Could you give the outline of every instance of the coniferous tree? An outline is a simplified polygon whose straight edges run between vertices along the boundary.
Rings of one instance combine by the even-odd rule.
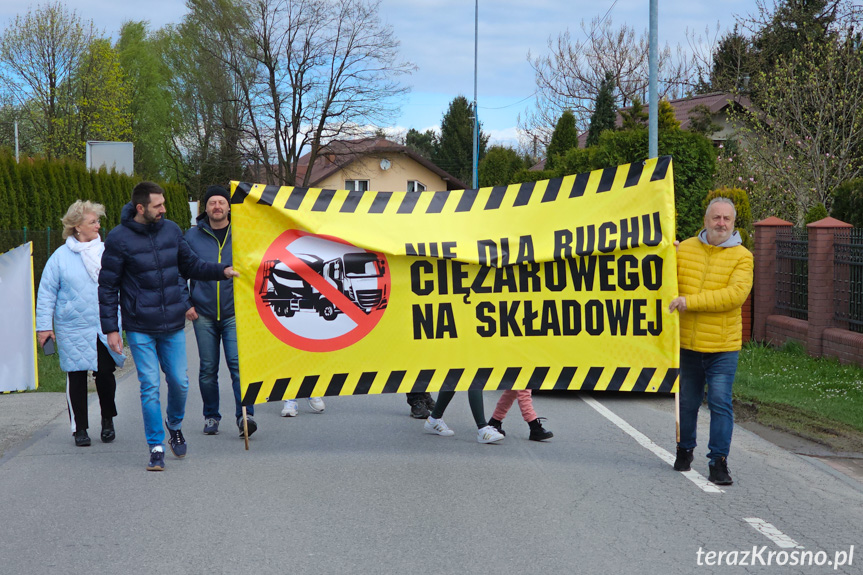
[[[678,130],[680,129],[680,121],[677,121],[673,107],[668,100],[663,99],[659,101],[658,110],[658,128],[659,132]]]
[[[88,200],[92,200],[92,183],[88,172],[84,166],[76,163],[73,169],[78,185],[78,197],[75,199]]]
[[[21,181],[20,197],[25,198],[23,216],[24,214],[23,223],[29,229],[44,229],[44,207],[41,203],[34,175],[34,170],[31,162],[25,162],[18,164]]]
[[[4,193],[0,194],[0,230],[11,230],[16,229],[15,225],[17,218],[17,198],[12,187],[5,159],[6,153],[0,153],[0,189],[4,190]]]
[[[31,170],[35,200],[40,207],[40,218],[34,229],[45,230],[48,226],[56,230],[57,224],[53,221],[55,209],[48,187],[48,183],[44,177],[43,166],[43,161],[35,161],[31,166]]]
[[[737,93],[744,93],[748,91],[750,82],[754,77],[756,72],[756,62],[753,52],[751,41],[739,32],[736,25],[733,31],[729,32],[720,40],[716,50],[713,55],[712,67],[710,73],[710,91]]]
[[[54,162],[40,160],[37,165],[42,183],[42,191],[43,201],[48,215],[47,220],[47,224],[52,230],[58,228],[61,224],[59,221],[68,206],[62,206],[64,198],[63,191],[56,180],[52,169]],[[57,215],[62,208],[63,212],[58,217]]]
[[[413,150],[425,158],[430,160],[433,158],[438,141],[437,136],[432,129],[421,133],[417,129],[412,128],[408,130],[405,139],[405,145]]]
[[[26,225],[26,201],[22,189],[22,185],[20,177],[20,172],[13,156],[10,154],[5,156],[1,159],[5,165],[9,180],[9,194],[12,199],[10,202],[15,215],[12,229],[20,230]]]
[[[105,205],[107,199],[104,195],[102,182],[103,178],[99,177],[102,174],[106,174],[105,169],[103,166],[98,172],[94,171],[90,171],[89,173],[92,184],[91,201],[93,201]]]
[[[552,134],[549,144],[546,151],[546,158],[545,169],[553,169],[557,156],[562,156],[570,149],[578,147],[578,135],[575,117],[572,111],[567,109],[561,115]]]
[[[622,119],[622,130],[628,130],[647,129],[648,113],[644,108],[643,104],[640,99],[635,97],[630,108],[620,112]]]
[[[795,50],[799,51],[809,44],[820,44],[828,40],[833,34],[832,28],[837,19],[837,11],[841,2],[836,0],[780,0],[776,5],[776,10],[770,15],[763,7],[760,16],[760,21],[751,24],[761,26],[753,39],[753,46],[756,52],[760,71],[767,73],[771,72],[780,59],[788,56]]]
[[[79,199],[82,199],[78,178],[74,168],[74,164],[70,162],[65,162],[63,166],[64,178],[68,191],[66,197],[69,204]]]
[[[468,100],[463,96],[457,96],[450,104],[447,111],[442,117],[440,138],[433,157],[434,163],[467,184],[472,181],[473,159],[473,114]],[[484,157],[488,140],[488,135],[484,134],[480,123],[478,140],[479,148],[479,161]]]
[[[590,122],[586,144],[589,147],[598,144],[600,134],[606,130],[614,130],[616,126],[617,109],[616,109],[614,94],[615,85],[612,73],[606,72],[605,79],[602,83],[598,92],[594,109]]]
[[[491,146],[479,166],[479,187],[507,185],[513,183],[513,177],[518,171],[529,167],[523,158],[512,148],[501,146]]]

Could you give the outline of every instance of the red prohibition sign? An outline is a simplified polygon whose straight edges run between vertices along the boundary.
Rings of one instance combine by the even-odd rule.
[[[386,309],[390,292],[390,271],[385,255],[356,247],[342,239],[295,230],[288,230],[281,234],[266,251],[256,274],[256,306],[260,317],[270,332],[285,344],[304,351],[327,352],[345,348],[361,340],[375,327]]]

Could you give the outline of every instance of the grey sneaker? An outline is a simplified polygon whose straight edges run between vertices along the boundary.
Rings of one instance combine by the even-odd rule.
[[[209,435],[217,435],[219,432],[219,420],[213,418],[209,418],[205,420],[205,425],[203,431],[204,434]]]
[[[415,402],[411,405],[411,417],[418,419],[424,419],[429,418],[430,412],[425,403],[423,399]]]
[[[313,397],[308,399],[308,403],[310,407],[314,412],[318,413],[322,413],[325,409],[325,403],[321,397]]]

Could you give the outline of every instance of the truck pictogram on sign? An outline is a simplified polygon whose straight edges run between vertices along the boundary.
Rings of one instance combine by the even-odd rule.
[[[342,256],[326,261],[314,254],[295,254],[298,258],[336,290],[344,295],[367,314],[373,310],[386,308],[387,302],[386,289],[378,286],[378,279],[384,277],[386,270],[386,261],[376,253],[346,253]],[[261,299],[269,305],[276,315],[291,318],[298,312],[316,312],[327,321],[335,320],[339,313],[344,313],[325,297],[312,284],[279,260],[264,261],[264,283]]]
[[[259,314],[271,333],[290,346],[307,351],[331,351],[344,348],[362,339],[377,323],[387,307],[390,287],[390,274],[385,255],[374,252],[370,252],[333,237],[312,235],[298,230],[288,230],[279,236],[265,253],[256,276],[256,302]]]

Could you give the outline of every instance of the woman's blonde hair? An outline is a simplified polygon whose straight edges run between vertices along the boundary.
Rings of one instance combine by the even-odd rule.
[[[88,201],[76,200],[68,209],[66,214],[60,219],[64,227],[62,234],[63,239],[74,236],[76,232],[75,227],[82,224],[85,218],[85,214],[91,213],[100,217],[105,217],[105,210],[104,205]]]

